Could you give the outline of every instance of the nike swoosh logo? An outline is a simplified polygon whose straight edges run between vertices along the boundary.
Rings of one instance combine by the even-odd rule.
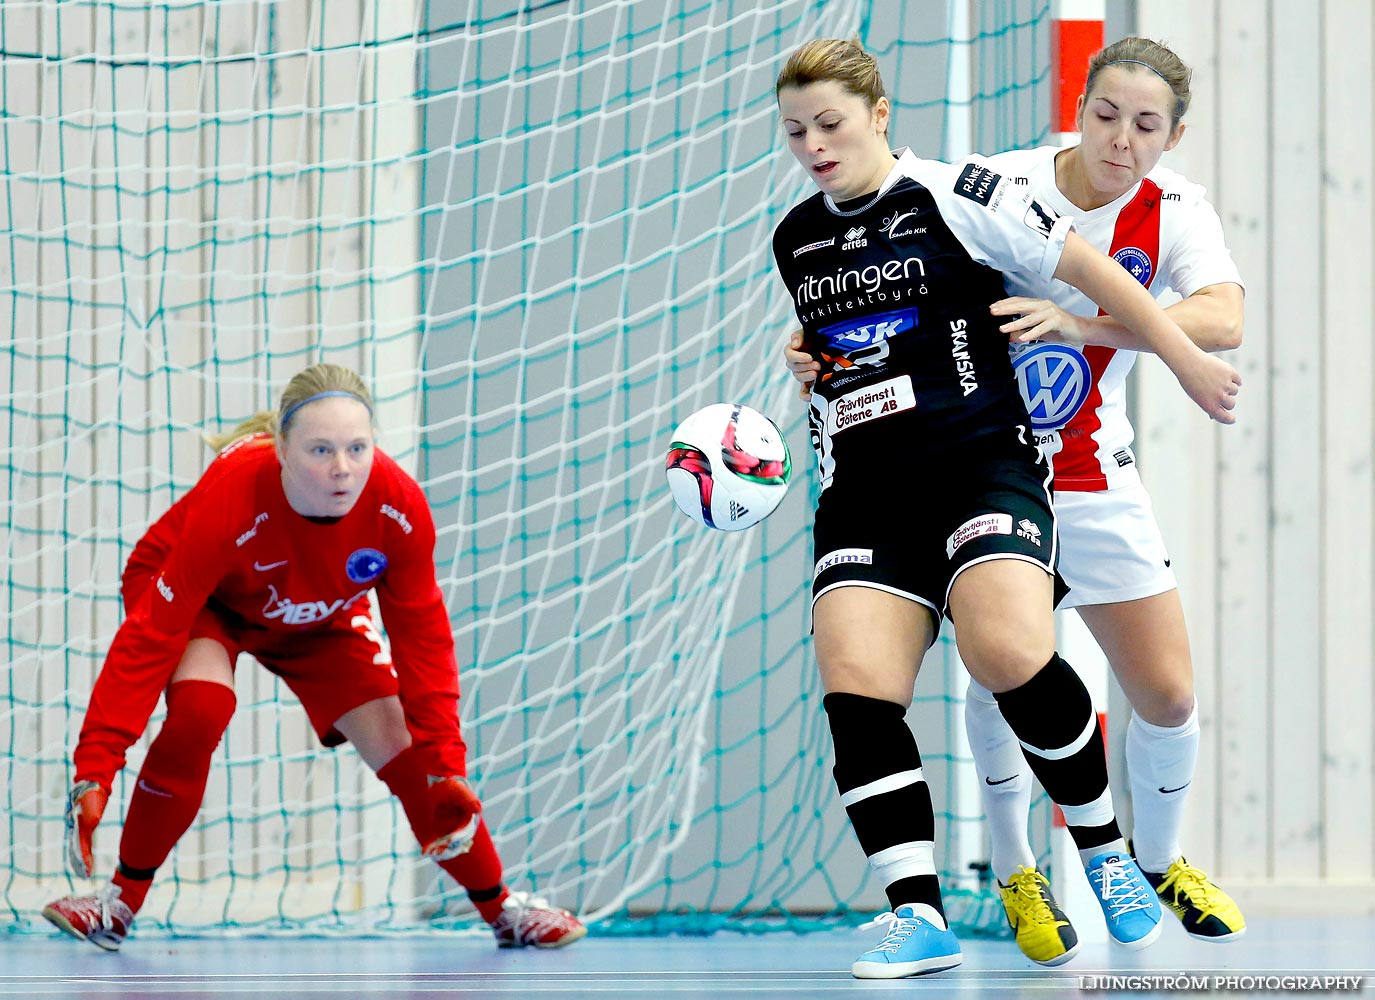
[[[258,571],[263,572],[271,570],[287,564],[290,560],[283,560],[265,565],[261,564],[256,561],[254,563],[254,569]]]
[[[1019,774],[1015,774],[1007,778],[995,781],[988,777],[985,778],[986,784],[990,786],[997,786],[1015,779],[1015,778],[1019,777]]]
[[[147,784],[142,778],[138,780],[137,787],[149,793],[160,797],[171,798],[174,796],[170,793],[156,789]]]
[[[1185,784],[1173,789],[1167,789],[1162,786],[1158,788],[1159,793],[1164,794],[1171,794],[1182,790],[1188,787],[1191,782],[1186,782]]]

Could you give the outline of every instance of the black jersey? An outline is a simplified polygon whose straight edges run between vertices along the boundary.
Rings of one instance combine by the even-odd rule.
[[[839,457],[843,461],[892,458],[896,446],[905,460],[975,452],[1015,438],[1027,418],[1008,355],[1008,339],[987,307],[1006,295],[1001,272],[1015,270],[1051,277],[1072,224],[1039,204],[1009,177],[1002,177],[977,158],[955,165],[919,159],[904,149],[879,194],[838,206],[821,192],[793,208],[773,233],[774,257],[805,333],[804,348],[822,361],[809,416],[825,489]]]

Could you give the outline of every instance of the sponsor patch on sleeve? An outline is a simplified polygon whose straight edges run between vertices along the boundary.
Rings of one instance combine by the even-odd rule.
[[[954,187],[955,193],[975,201],[985,206],[989,205],[995,190],[1003,179],[1001,175],[982,165],[975,163],[968,163],[961,172]]]
[[[960,526],[947,540],[946,549],[947,557],[951,558],[962,545],[978,537],[995,534],[1012,535],[1012,517],[1007,513],[991,513],[972,518]]]
[[[1029,203],[1024,218],[1025,225],[1047,237],[1051,235],[1054,225],[1059,218],[1058,214],[1033,198]]]

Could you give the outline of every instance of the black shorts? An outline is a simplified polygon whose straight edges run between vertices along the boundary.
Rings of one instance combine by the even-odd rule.
[[[891,467],[882,475],[837,475],[821,495],[815,517],[813,603],[825,592],[844,586],[866,586],[913,600],[929,608],[936,618],[947,612],[950,587],[964,568],[990,559],[1011,558],[1033,562],[1054,576],[1059,544],[1051,501],[1051,471],[1039,453],[1030,448],[999,456],[947,462],[908,472],[906,484],[893,481]],[[1057,576],[1056,597],[1064,596]]]

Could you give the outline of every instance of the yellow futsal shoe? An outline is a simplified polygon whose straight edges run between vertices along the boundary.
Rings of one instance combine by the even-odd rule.
[[[1017,944],[1024,955],[1036,963],[1050,967],[1061,965],[1076,956],[1079,946],[1077,935],[1069,920],[1055,901],[1046,878],[1035,868],[1019,867],[1006,886],[999,884],[999,892],[1008,921],[1015,934]]]
[[[1242,936],[1245,930],[1245,921],[1236,903],[1201,870],[1191,865],[1181,856],[1163,875],[1142,871],[1146,878],[1156,890],[1163,904],[1177,915],[1190,936],[1204,941],[1219,942],[1231,941]]]

